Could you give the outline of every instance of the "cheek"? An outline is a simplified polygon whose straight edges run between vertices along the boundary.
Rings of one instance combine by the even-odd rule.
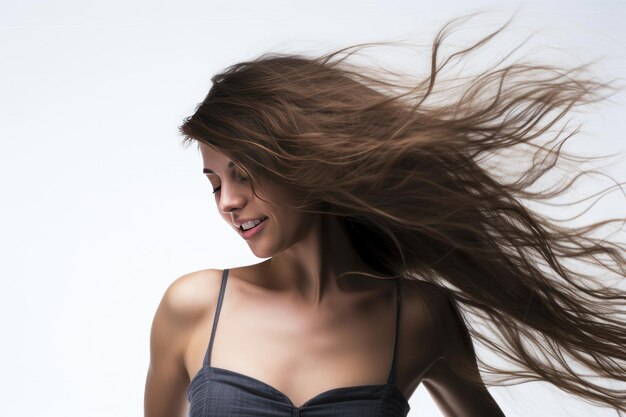
[[[288,234],[290,240],[299,240],[305,238],[309,233],[312,227],[312,223],[310,218],[301,216],[300,214],[296,215],[289,216],[286,222],[285,227],[286,234]]]

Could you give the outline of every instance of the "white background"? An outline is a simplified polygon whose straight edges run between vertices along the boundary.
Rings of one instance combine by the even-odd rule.
[[[3,334],[0,346],[0,416],[143,416],[143,389],[149,357],[149,334],[152,317],[166,287],[181,274],[200,269],[233,267],[261,261],[217,214],[208,183],[201,173],[201,159],[194,147],[183,149],[176,129],[208,92],[211,75],[229,65],[268,51],[325,51],[354,43],[403,37],[425,45],[447,19],[488,7],[492,24],[503,23],[519,5],[520,13],[510,32],[522,39],[535,29],[544,29],[544,39],[580,60],[609,57],[599,68],[603,77],[623,76],[626,60],[625,1],[547,1],[511,2],[463,1],[234,1],[14,1],[0,1],[0,325]],[[612,411],[592,407],[538,382],[510,388],[490,389],[507,416],[613,416]],[[624,95],[583,115],[582,148],[599,153],[624,152]],[[410,400],[412,416],[424,417],[441,415],[421,386]],[[596,216],[623,215],[623,196],[600,201],[593,209]],[[624,164],[609,172],[623,182]],[[486,32],[481,24],[469,24],[475,36]]]

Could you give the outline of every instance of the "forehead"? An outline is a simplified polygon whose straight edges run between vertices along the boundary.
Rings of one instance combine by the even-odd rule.
[[[237,166],[228,156],[206,145],[201,144],[200,149],[203,161],[203,172],[206,174],[216,174],[219,172],[227,172]]]
[[[226,155],[201,142],[199,148],[204,162],[207,163],[226,164],[230,159]]]

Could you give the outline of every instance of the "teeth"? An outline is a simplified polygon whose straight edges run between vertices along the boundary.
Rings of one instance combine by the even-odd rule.
[[[255,219],[257,220],[252,220],[245,223],[240,226],[245,230],[247,230],[259,224],[262,221],[259,219]]]

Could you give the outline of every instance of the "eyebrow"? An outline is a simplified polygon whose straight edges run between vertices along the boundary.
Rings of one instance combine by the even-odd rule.
[[[215,174],[216,173],[212,170],[208,168],[203,168],[203,174],[206,174],[211,173]],[[233,161],[229,161],[229,162],[227,166],[228,168],[232,168],[234,165]]]

